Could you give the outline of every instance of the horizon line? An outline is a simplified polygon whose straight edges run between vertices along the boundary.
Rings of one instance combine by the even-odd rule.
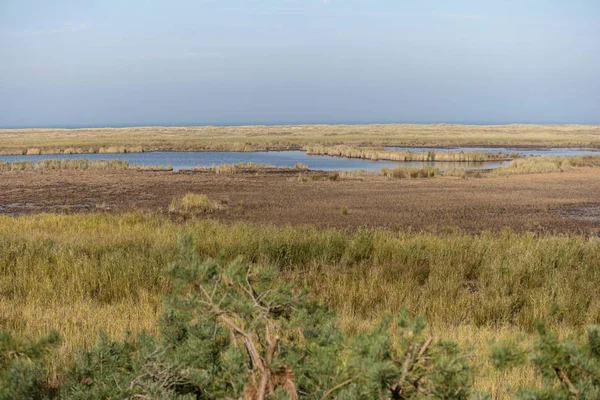
[[[166,128],[189,127],[240,127],[265,126],[269,127],[286,126],[345,126],[378,125],[446,125],[479,126],[500,126],[523,125],[554,126],[567,126],[571,125],[598,126],[600,122],[596,123],[562,122],[309,122],[295,123],[284,122],[280,123],[180,123],[168,124],[158,123],[154,124],[148,123],[134,124],[136,123],[110,124],[81,124],[17,125],[12,125],[0,126],[0,130],[52,129],[115,129],[138,128],[148,128],[157,127]]]

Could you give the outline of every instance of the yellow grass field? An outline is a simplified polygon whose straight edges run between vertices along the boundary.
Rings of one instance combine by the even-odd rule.
[[[548,147],[555,146],[600,147],[600,125],[498,125],[490,126],[437,124],[433,125],[399,124],[382,124],[378,125],[299,125],[295,126],[177,127],[88,128],[82,129],[0,129],[0,154],[63,154],[86,153],[116,153],[150,151],[190,151],[195,150],[236,151],[300,149],[316,145],[353,145],[440,146],[526,146]]]

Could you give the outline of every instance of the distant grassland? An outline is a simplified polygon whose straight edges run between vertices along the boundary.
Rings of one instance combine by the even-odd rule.
[[[520,146],[559,147],[576,146],[600,148],[600,125],[509,125],[487,126],[437,124],[433,125],[387,124],[383,125],[308,125],[288,126],[192,127],[149,127],[69,129],[42,129],[0,130],[0,154],[118,153],[148,151],[188,151],[197,150],[230,151],[276,150],[302,149],[308,146],[320,145],[423,146]]]
[[[281,278],[308,288],[340,313],[343,328],[351,332],[377,321],[385,311],[398,312],[402,307],[428,318],[433,333],[439,337],[454,338],[473,347],[473,362],[479,371],[477,387],[502,396],[507,382],[514,386],[536,383],[532,369],[521,369],[508,373],[493,372],[487,360],[488,342],[493,339],[512,339],[529,346],[536,322],[542,321],[563,334],[577,333],[587,325],[600,322],[600,239],[581,236],[552,236],[510,233],[470,235],[450,229],[441,233],[399,233],[377,230],[360,230],[353,233],[312,228],[282,228],[244,223],[225,224],[210,220],[190,220],[180,225],[164,217],[140,214],[88,214],[84,215],[41,215],[14,218],[0,217],[0,326],[21,335],[35,336],[56,328],[64,338],[61,350],[53,361],[56,368],[68,363],[77,347],[92,344],[101,328],[114,337],[143,330],[155,333],[163,297],[171,288],[165,269],[177,256],[176,236],[179,231],[194,236],[196,251],[203,257],[218,257],[228,261],[241,254],[249,261],[278,267]]]

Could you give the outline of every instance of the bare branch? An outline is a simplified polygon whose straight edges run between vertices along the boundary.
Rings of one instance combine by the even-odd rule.
[[[570,391],[574,394],[578,396],[579,395],[579,391],[573,384],[565,372],[559,368],[555,367],[554,369],[557,375],[562,382],[566,384]]]

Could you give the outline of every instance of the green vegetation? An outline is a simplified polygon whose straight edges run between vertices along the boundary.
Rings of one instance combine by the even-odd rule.
[[[39,341],[19,340],[0,332],[0,399],[58,398],[63,399],[116,398],[206,399],[234,398],[254,399],[488,399],[488,394],[476,391],[473,386],[474,371],[468,354],[454,342],[428,336],[424,319],[411,320],[403,310],[394,319],[386,312],[368,328],[350,334],[339,328],[339,318],[324,305],[291,282],[279,278],[281,270],[250,263],[239,257],[226,264],[215,260],[201,261],[190,236],[181,236],[179,260],[170,268],[172,287],[160,323],[160,333],[154,337],[144,333],[114,341],[102,332],[97,343],[88,349],[80,349],[74,362],[66,366],[60,379],[51,383],[43,378],[49,374],[42,357],[58,343],[58,336],[53,334]],[[499,371],[522,366],[530,360],[543,380],[544,386],[509,389],[509,394],[521,399],[596,399],[600,394],[600,327],[589,326],[585,342],[578,337],[563,341],[541,326],[534,351],[504,344],[492,347],[491,361]]]
[[[255,266],[251,267],[239,259],[225,265],[212,261],[201,263],[189,244],[182,249],[180,261],[173,266],[174,293],[169,299],[162,319],[160,341],[143,338],[122,344],[102,340],[96,348],[84,355],[65,386],[63,398],[173,398],[177,398],[314,399],[340,398],[353,399],[389,398],[393,392],[397,398],[414,398],[419,392],[430,393],[436,397],[458,399],[467,398],[472,380],[466,358],[453,345],[428,339],[423,334],[424,323],[420,320],[410,321],[404,316],[393,321],[388,317],[372,329],[350,339],[345,337],[336,324],[335,315],[291,285],[275,282],[273,271]],[[398,339],[391,339],[392,330]]]
[[[0,400],[40,399],[48,395],[47,372],[44,368],[44,358],[59,342],[59,336],[54,332],[38,340],[31,340],[13,337],[10,333],[0,330]]]
[[[390,124],[386,125],[331,125],[204,127],[152,127],[69,129],[40,129],[0,130],[0,154],[27,154],[29,149],[37,150],[36,154],[61,154],[113,152],[216,150],[214,151],[297,150],[310,146],[358,145],[367,146],[493,146],[600,147],[600,126],[584,125],[524,125],[480,126],[439,124],[431,125]]]
[[[524,388],[518,391],[516,398],[525,400],[548,399],[600,399],[600,326],[589,326],[585,338],[573,337],[561,341],[556,334],[549,331],[543,326],[538,327],[539,337],[531,354],[528,350],[519,349],[517,345],[500,346],[493,348],[491,356],[493,361],[497,368],[504,369],[524,364],[529,360],[533,363],[543,382],[543,386],[539,388]]]
[[[163,296],[171,293],[174,286],[164,268],[177,258],[176,234],[180,232],[193,236],[195,253],[200,260],[209,257],[228,263],[240,255],[247,261],[274,271],[276,279],[310,291],[336,312],[342,331],[350,337],[375,327],[388,312],[396,316],[403,308],[426,317],[430,324],[425,333],[457,341],[463,348],[473,348],[471,362],[475,367],[475,388],[500,396],[507,394],[504,382],[510,382],[513,389],[540,384],[531,365],[495,373],[487,356],[488,343],[492,338],[518,340],[525,347],[531,346],[538,321],[563,335],[576,335],[588,325],[600,323],[600,275],[596,272],[600,261],[600,241],[596,238],[505,233],[474,236],[451,230],[435,233],[390,232],[375,230],[344,231],[309,228],[280,228],[242,223],[224,224],[209,220],[189,220],[181,225],[159,216],[136,214],[122,215],[90,214],[86,215],[42,215],[14,218],[0,217],[0,316],[3,327],[17,336],[37,337],[56,329],[64,340],[51,357],[49,367],[53,374],[68,368],[80,346],[92,347],[99,328],[115,340],[126,337],[127,332],[157,334]]]

